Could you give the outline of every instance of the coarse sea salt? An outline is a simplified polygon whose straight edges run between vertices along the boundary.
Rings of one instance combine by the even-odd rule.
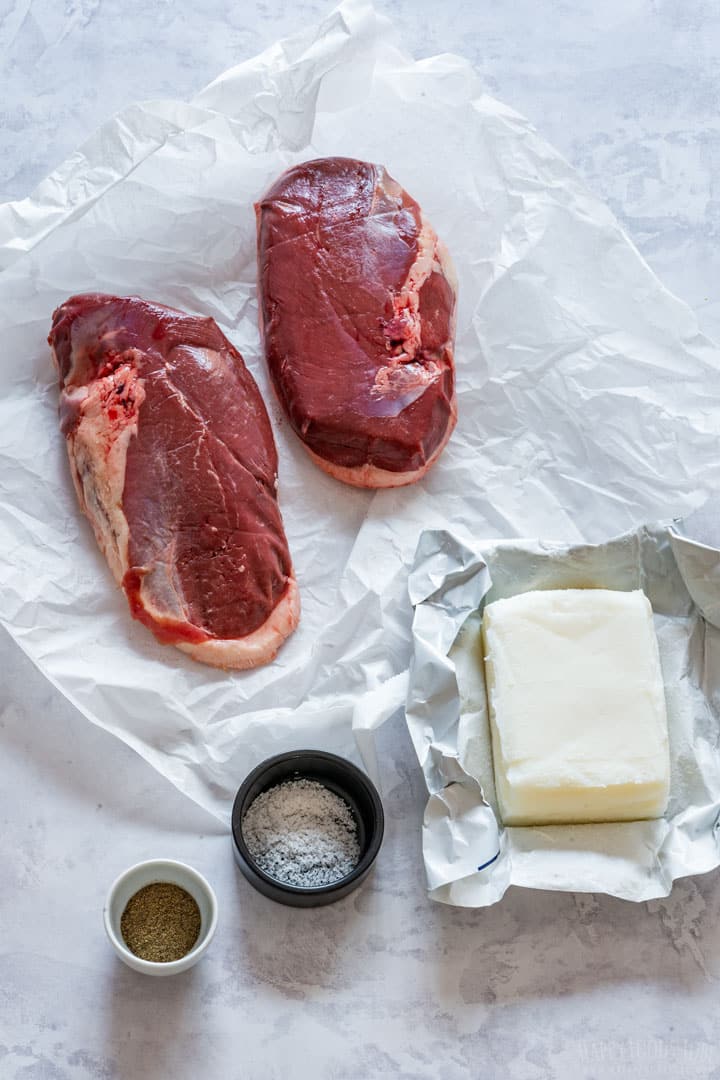
[[[357,825],[351,809],[342,798],[317,781],[298,779],[284,782],[260,794],[252,803],[242,819],[242,832],[249,851],[258,867],[277,881],[297,887],[318,887],[332,884],[347,875],[358,863],[360,852]]]

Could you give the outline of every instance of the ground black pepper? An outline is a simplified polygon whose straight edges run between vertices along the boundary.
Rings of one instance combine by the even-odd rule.
[[[121,933],[126,944],[133,953],[142,959],[155,962],[169,962],[180,959],[190,951],[198,939],[201,926],[200,910],[195,900],[186,890],[175,884],[167,882],[154,882],[144,887],[132,896],[125,908],[121,918]]]

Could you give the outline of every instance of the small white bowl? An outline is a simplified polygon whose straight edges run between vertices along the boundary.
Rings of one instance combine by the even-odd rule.
[[[117,878],[110,888],[103,912],[105,928],[109,939],[120,959],[130,967],[142,973],[157,976],[166,976],[180,973],[192,967],[206,951],[214,935],[217,923],[217,901],[214,891],[206,879],[189,865],[173,860],[155,859],[139,863],[129,868]],[[121,918],[127,904],[133,895],[145,886],[157,882],[176,884],[187,891],[195,900],[200,910],[201,926],[197,942],[185,956],[175,961],[163,962],[148,961],[134,954],[124,942],[121,931]]]

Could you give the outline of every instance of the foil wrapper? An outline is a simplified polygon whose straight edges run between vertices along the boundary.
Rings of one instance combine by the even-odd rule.
[[[443,529],[422,532],[408,583],[413,610],[413,648],[406,709],[407,725],[430,792],[423,823],[423,849],[429,894],[433,899],[458,906],[487,906],[500,900],[510,885],[541,889],[605,893],[628,900],[643,901],[668,895],[676,878],[709,871],[720,865],[720,755],[718,751],[720,696],[720,550],[686,537],[679,522],[640,527],[604,543],[571,545],[530,540],[491,541],[474,546]],[[670,800],[665,816],[658,820],[569,826],[504,827],[497,812],[488,713],[479,631],[483,604],[526,591],[569,587],[599,587],[621,590],[643,589],[651,602],[660,652],[668,714],[671,762]]]

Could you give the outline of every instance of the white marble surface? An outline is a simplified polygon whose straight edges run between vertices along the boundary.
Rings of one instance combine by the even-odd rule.
[[[0,641],[0,733],[2,756],[0,855],[0,1080],[273,1079],[475,1078],[719,1077],[720,877],[682,881],[667,900],[636,906],[602,897],[511,891],[500,906],[479,912],[444,909],[425,900],[418,829],[425,795],[407,737],[399,725],[381,735],[388,833],[376,874],[364,889],[332,908],[301,913],[265,902],[236,873],[227,839],[213,820],[184,799],[124,746],[80,718],[7,638]],[[407,44],[418,56],[446,50],[466,53],[482,72],[490,91],[527,114],[609,201],[654,269],[697,310],[704,330],[720,338],[720,298],[717,293],[720,149],[720,6],[713,0],[456,1],[443,5],[424,0],[379,3],[403,22]],[[320,0],[190,4],[187,0],[0,0],[1,130],[0,199],[22,196],[111,112],[136,98],[188,95],[219,71],[328,9]],[[172,980],[147,980],[120,966],[105,941],[100,916],[106,886],[126,864],[154,854],[189,860],[213,880],[222,907],[218,936],[208,957],[188,975]]]

